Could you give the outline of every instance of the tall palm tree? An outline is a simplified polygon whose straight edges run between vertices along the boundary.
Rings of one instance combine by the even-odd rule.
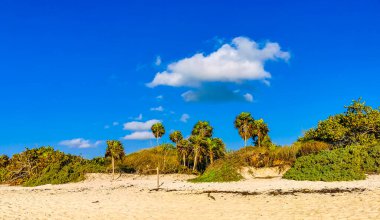
[[[264,121],[263,119],[258,119],[260,120],[255,120],[254,124],[254,128],[255,132],[254,132],[257,136],[257,143],[258,147],[261,147],[261,144],[264,139],[268,134],[269,133],[269,129],[267,125]]]
[[[204,121],[198,121],[194,126],[192,131],[192,135],[199,136],[202,138],[208,138],[212,136],[213,134],[213,129],[209,123],[210,122]]]
[[[204,151],[203,147],[205,146],[205,140],[202,136],[198,135],[192,135],[189,139],[193,147],[194,156],[193,171],[195,171],[198,165],[198,163],[200,159],[201,156],[202,158],[202,155],[201,155]]]
[[[177,145],[177,149],[181,156],[182,156],[183,166],[186,166],[186,158],[190,153],[191,149],[191,145],[190,141],[186,139],[183,139],[179,141]]]
[[[221,139],[219,138],[208,138],[207,141],[208,152],[208,156],[210,160],[210,162],[212,165],[214,161],[219,158],[224,156],[225,154],[225,145]]]
[[[248,146],[247,145],[247,140],[251,137],[253,136],[253,131],[254,119],[249,112],[242,112],[235,118],[234,125],[236,129],[238,129],[239,134],[242,138],[244,141],[244,147]]]
[[[107,147],[105,155],[105,157],[111,157],[112,163],[112,177],[114,180],[115,166],[115,160],[119,160],[123,158],[125,155],[124,148],[121,142],[116,140],[109,140],[105,143],[107,143]]]
[[[176,144],[177,146],[180,140],[181,141],[183,138],[183,136],[181,132],[179,131],[176,131],[172,132],[169,136],[170,140]]]
[[[159,138],[161,138],[165,133],[165,129],[162,123],[158,122],[158,123],[153,124],[151,128],[151,130],[156,139],[157,145],[158,147],[159,141],[158,143]]]

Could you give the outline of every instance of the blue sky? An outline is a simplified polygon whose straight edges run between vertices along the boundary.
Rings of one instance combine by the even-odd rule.
[[[83,155],[88,158],[104,154],[105,148],[104,141],[108,139],[122,139],[128,154],[138,149],[152,146],[155,140],[129,140],[136,138],[147,139],[149,135],[145,131],[151,120],[162,120],[168,131],[179,129],[187,136],[196,120],[207,120],[214,126],[215,136],[223,138],[229,149],[236,149],[244,144],[233,127],[234,116],[243,111],[250,111],[255,118],[262,118],[268,123],[272,140],[278,144],[290,144],[305,131],[330,115],[344,111],[343,106],[349,104],[352,99],[363,97],[370,106],[380,106],[379,92],[380,76],[380,1],[250,1],[94,1],[18,1],[6,0],[1,3],[0,14],[0,153],[11,155],[27,147],[50,145],[63,151]],[[169,142],[167,134],[162,141]]]

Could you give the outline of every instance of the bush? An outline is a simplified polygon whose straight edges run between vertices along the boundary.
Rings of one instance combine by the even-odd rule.
[[[230,155],[227,158],[218,160],[207,168],[205,172],[200,176],[194,179],[188,180],[191,182],[225,182],[238,181],[242,179],[243,179],[243,177],[238,171],[240,164],[236,155]]]
[[[318,141],[307,141],[309,142],[299,143],[298,146],[297,157],[304,156],[311,154],[315,154],[320,152],[321,151],[330,149],[330,145],[326,143]],[[297,147],[297,144],[296,145]]]
[[[152,174],[156,172],[155,170],[158,165],[161,173],[177,173],[185,169],[180,164],[177,157],[177,152],[175,148],[170,145],[170,146],[165,145],[161,145],[161,146],[153,148],[140,150],[140,151],[127,155],[123,160],[120,166],[124,169],[128,169],[130,171],[145,174]]]
[[[0,168],[3,168],[7,166],[9,162],[9,157],[6,155],[0,155]]]
[[[7,166],[4,168],[0,168],[0,181],[14,185],[34,186],[46,184],[57,184],[80,181],[84,179],[84,174],[91,172],[105,172],[106,168],[104,159],[100,158],[96,158],[92,160],[86,160],[81,157],[62,153],[64,152],[56,151],[50,147],[40,147],[42,148],[31,149],[27,149],[23,152],[14,155],[8,162]]]
[[[318,154],[313,154],[306,156],[298,157],[294,165],[283,177],[287,179],[300,180],[323,181],[339,181],[360,180],[365,179],[365,173],[378,173],[380,170],[380,145],[372,146],[353,146],[335,149],[331,151],[323,151]]]

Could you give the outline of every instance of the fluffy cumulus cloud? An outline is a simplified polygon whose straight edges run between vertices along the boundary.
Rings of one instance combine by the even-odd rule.
[[[157,111],[161,112],[165,110],[164,109],[162,106],[160,106],[156,107],[150,108],[151,111]]]
[[[256,42],[245,37],[238,37],[233,39],[231,43],[222,45],[220,48],[208,55],[198,53],[189,58],[185,58],[176,62],[169,64],[165,71],[157,73],[153,81],[147,84],[148,87],[155,87],[161,85],[179,87],[183,86],[194,87],[198,87],[207,82],[229,82],[238,83],[249,80],[260,80],[266,82],[271,78],[271,74],[264,69],[265,62],[269,60],[288,60],[290,57],[290,53],[282,51],[278,43],[268,42],[261,46]]]
[[[155,138],[152,133],[153,132],[147,131],[137,131],[135,132],[134,132],[130,134],[123,137],[124,140],[146,140],[153,139]]]
[[[145,122],[141,122],[137,121],[128,122],[123,125],[125,131],[126,130],[139,131],[150,130],[152,125],[156,123],[161,122],[161,121],[156,119],[152,119]]]
[[[185,113],[184,115],[183,113],[180,119],[180,121],[185,122],[183,123],[187,123],[187,122],[190,117],[189,115]]]
[[[92,142],[83,138],[77,138],[69,140],[64,140],[59,143],[59,145],[75,148],[87,148],[96,147],[102,144],[104,142],[102,141],[98,141]]]

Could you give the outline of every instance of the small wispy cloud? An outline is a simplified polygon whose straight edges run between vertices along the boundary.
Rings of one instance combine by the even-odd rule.
[[[162,62],[162,60],[160,56],[157,56],[155,61],[155,65],[158,66],[160,66]]]
[[[119,124],[119,122],[116,122],[116,121],[111,124],[114,126],[118,126]]]
[[[185,113],[184,115],[183,113],[180,119],[180,121],[185,122],[183,123],[187,123],[187,122],[190,117],[189,115]]]
[[[247,93],[243,95],[244,99],[249,102],[253,102],[253,98],[252,94],[248,93]]]
[[[162,100],[164,98],[163,95],[159,95],[155,98],[158,100]]]
[[[96,147],[102,144],[105,141],[98,141],[92,142],[89,140],[82,138],[74,138],[76,139],[64,140],[60,142],[59,141],[59,145],[65,146],[73,148],[91,148]]]
[[[156,107],[150,108],[151,111],[157,111],[161,112],[165,110],[164,109],[162,106],[160,106]]]

